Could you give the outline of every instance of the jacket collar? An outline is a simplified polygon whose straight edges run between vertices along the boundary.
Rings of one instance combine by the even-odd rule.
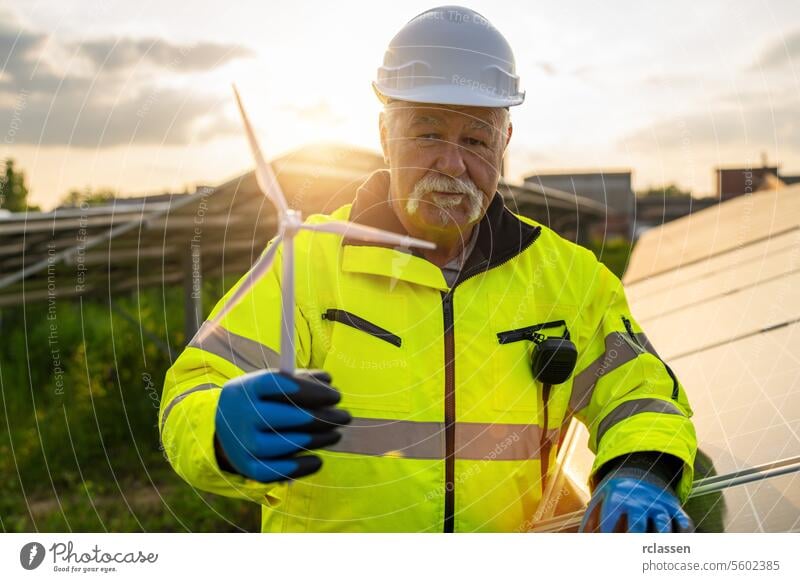
[[[542,227],[530,225],[522,221],[506,207],[502,195],[496,191],[488,208],[481,220],[476,244],[466,262],[456,283],[476,272],[487,270],[509,260],[523,251],[537,239]],[[345,269],[389,276],[446,290],[449,289],[439,268],[423,258],[417,249],[408,249],[388,246],[382,243],[364,242],[345,237],[342,243],[344,249]],[[377,170],[357,190],[356,198],[351,207],[348,220],[401,234],[408,234],[396,215],[389,201],[389,170]],[[373,255],[375,261],[365,261],[369,249],[360,247],[379,247],[386,250]],[[396,263],[405,263],[405,269],[395,269]],[[399,257],[393,253],[406,254],[405,258]],[[390,265],[380,259],[389,259]]]

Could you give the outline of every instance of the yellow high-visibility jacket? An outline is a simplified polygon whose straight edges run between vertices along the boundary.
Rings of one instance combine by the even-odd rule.
[[[167,373],[160,413],[161,440],[172,466],[190,485],[219,494],[261,503],[263,532],[339,531],[517,531],[530,521],[542,496],[542,467],[553,468],[559,433],[573,416],[589,426],[591,450],[597,454],[593,472],[610,460],[633,452],[654,451],[670,454],[684,462],[676,493],[683,502],[691,489],[696,442],[689,403],[681,384],[657,355],[631,314],[620,281],[587,250],[566,240],[534,220],[511,213],[497,192],[480,224],[477,243],[456,283],[449,288],[438,266],[407,250],[348,240],[337,235],[300,232],[296,239],[296,367],[326,369],[342,394],[341,405],[355,417],[338,444],[316,452],[324,460],[320,472],[291,482],[264,484],[220,470],[214,454],[214,415],[223,383],[246,372],[278,366],[281,262],[280,251],[271,272],[228,314],[220,328],[202,341],[194,338]],[[520,329],[563,319],[578,350],[577,368],[568,381],[551,388],[545,428],[542,385],[532,377],[530,357],[535,344]],[[347,219],[398,232],[405,232],[387,204],[388,176],[383,172],[374,174],[359,190],[355,202],[327,215],[310,215],[308,222]],[[565,329],[551,328],[540,333],[561,337]]]

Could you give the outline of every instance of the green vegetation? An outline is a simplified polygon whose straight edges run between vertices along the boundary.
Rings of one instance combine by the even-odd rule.
[[[587,246],[597,257],[603,263],[616,275],[621,279],[629,263],[633,246],[629,241],[622,239],[615,239],[610,241],[594,241]]]
[[[115,191],[107,188],[95,190],[87,187],[83,191],[75,189],[69,191],[61,200],[60,205],[68,207],[78,207],[84,204],[91,206],[106,204],[115,199],[118,195]]]
[[[63,299],[53,307],[41,302],[19,308],[1,310],[0,326],[4,340],[0,345],[0,379],[2,422],[0,433],[0,530],[7,531],[258,531],[260,512],[256,505],[196,491],[174,473],[160,451],[157,417],[164,376],[171,359],[136,326],[102,303]],[[181,288],[164,290],[155,289],[114,301],[163,341],[174,347],[173,358],[184,341],[181,302]],[[207,297],[218,297],[221,289],[208,287]]]
[[[672,183],[661,186],[652,186],[645,190],[638,192],[637,195],[641,197],[657,197],[661,198],[670,197],[682,197],[686,198],[691,196],[691,191],[682,190],[680,187]]]
[[[38,206],[29,205],[27,201],[29,192],[25,182],[25,177],[23,172],[15,169],[14,164],[14,160],[9,158],[5,162],[5,168],[0,178],[0,209],[7,210],[13,212],[20,212],[28,210],[35,211],[39,210]]]

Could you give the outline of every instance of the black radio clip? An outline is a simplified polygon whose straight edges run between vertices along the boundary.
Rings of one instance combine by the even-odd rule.
[[[577,359],[577,349],[571,338],[565,320],[557,320],[538,324],[517,330],[512,334],[498,334],[501,343],[526,339],[534,342],[530,365],[534,378],[544,384],[556,385],[567,381],[573,372]],[[561,337],[548,337],[539,331],[552,328],[563,327],[565,331]]]

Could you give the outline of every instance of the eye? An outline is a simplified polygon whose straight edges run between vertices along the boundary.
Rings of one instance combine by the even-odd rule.
[[[472,146],[486,147],[487,145],[485,142],[477,138],[465,138],[467,145]]]
[[[441,140],[441,135],[436,133],[427,133],[416,136],[416,144],[420,147],[431,147]]]

